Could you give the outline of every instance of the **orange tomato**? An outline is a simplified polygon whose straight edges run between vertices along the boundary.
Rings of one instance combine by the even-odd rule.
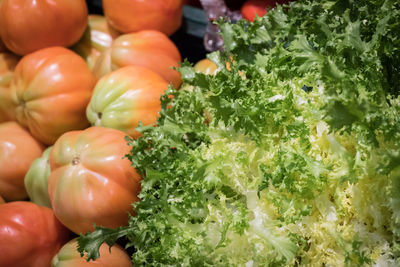
[[[132,267],[132,263],[130,257],[126,251],[122,247],[117,244],[113,245],[110,250],[110,247],[105,243],[102,244],[99,249],[100,257],[94,261],[87,262],[85,257],[81,257],[77,250],[78,246],[76,237],[63,246],[55,257],[53,258],[51,267],[89,267],[93,266],[112,267]]]
[[[158,117],[158,113],[161,109],[160,97],[168,87],[168,83],[160,76],[156,73],[148,69],[136,66],[127,66],[110,73],[99,80],[95,88],[90,102],[87,108],[87,118],[92,125],[108,127],[120,130],[131,136],[137,138],[140,134],[135,129],[138,125],[140,120],[145,125],[154,124]]]
[[[158,31],[149,30],[148,30],[122,35],[115,39],[110,49],[107,50],[98,60],[94,68],[93,72],[97,79],[112,71],[125,66],[132,65],[149,68],[160,75],[167,81],[171,83],[175,88],[179,88],[181,81],[180,73],[177,71],[172,69],[172,67],[179,67],[179,63],[181,60],[180,52],[173,42],[164,34]]]
[[[81,37],[86,27],[88,12],[86,1],[82,0],[59,0],[55,1],[51,0],[3,0],[0,10],[0,34],[7,48],[13,52],[20,55],[24,55],[43,48],[53,46],[70,46],[77,42]]]
[[[57,219],[51,209],[45,207],[41,207],[33,203],[25,201],[16,201],[0,205],[0,266],[9,267],[41,267],[50,266],[52,259],[63,245],[69,240],[69,232]]]
[[[24,178],[26,173],[29,169],[31,164],[36,158],[40,157],[45,147],[29,134],[30,133],[16,122],[12,121],[13,122],[5,122],[0,124],[0,194],[6,201],[21,200],[27,198],[27,193],[24,184]]]
[[[15,109],[17,121],[28,128],[34,137],[46,144],[50,145],[54,143],[59,136],[68,131],[86,128],[89,124],[85,116],[85,109],[90,99],[95,82],[94,78],[84,60],[72,51],[62,47],[52,47],[39,50],[22,58],[15,69],[13,78],[10,86],[13,102],[16,107]]]
[[[123,157],[130,152],[130,147],[124,139],[127,134],[114,129],[99,127],[90,127],[84,130],[67,132],[57,140],[50,152],[50,175],[48,183],[48,188],[51,205],[57,218],[72,231],[78,234],[94,230],[93,224],[111,228],[116,228],[122,225],[127,225],[129,217],[128,213],[133,213],[132,203],[138,200],[141,178],[133,167],[128,159]]]
[[[10,85],[13,75],[15,67],[19,61],[19,57],[15,55],[10,53],[5,52],[0,54],[0,123],[6,121],[13,120],[17,119],[16,118],[14,107],[12,102],[10,90]]]
[[[120,34],[118,31],[111,27],[104,16],[92,14],[88,16],[88,25],[82,37],[79,42],[72,47],[72,49],[85,59],[88,64],[90,69],[93,69],[95,63],[101,52],[102,52],[111,46],[113,40],[117,38]]]
[[[194,66],[194,70],[208,75],[214,75],[218,72],[218,68],[216,64],[210,60],[206,58],[199,60]]]
[[[103,0],[102,2],[105,15],[112,26],[123,33],[137,32],[143,30],[157,30],[162,32],[169,36],[180,28],[182,21],[182,0]]]

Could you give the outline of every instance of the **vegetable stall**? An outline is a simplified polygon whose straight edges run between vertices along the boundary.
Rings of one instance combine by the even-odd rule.
[[[100,8],[81,1],[60,1],[53,5],[48,1],[1,0],[0,5],[0,142],[0,250],[0,266],[141,266],[400,266],[400,49],[400,2],[395,0],[361,0],[223,1],[103,1]],[[199,36],[188,36],[189,30],[195,31],[193,23],[199,14],[204,18]],[[208,12],[218,2],[224,6],[211,16]],[[40,16],[47,21],[46,27],[39,23]]]

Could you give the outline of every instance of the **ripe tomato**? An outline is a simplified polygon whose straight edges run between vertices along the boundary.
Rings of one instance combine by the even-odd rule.
[[[104,16],[98,15],[88,15],[88,25],[82,37],[79,42],[72,47],[72,49],[85,59],[88,64],[90,69],[92,70],[96,60],[100,55],[100,53],[110,47],[114,39],[116,39],[120,34],[118,31],[111,27]]]
[[[135,129],[140,121],[145,125],[155,124],[158,114],[161,109],[160,97],[168,87],[168,83],[160,76],[156,73],[146,68],[135,66],[127,66],[110,73],[99,80],[95,88],[90,102],[87,108],[87,118],[92,125],[108,127],[120,130],[131,136],[136,138],[140,135]]]
[[[17,121],[28,128],[34,137],[44,143],[49,145],[53,144],[58,137],[67,131],[86,128],[89,124],[85,116],[85,109],[90,99],[95,82],[94,78],[87,65],[83,59],[72,51],[62,47],[52,47],[39,50],[23,57],[18,64],[14,72],[14,76],[10,84],[11,94],[15,108]]]
[[[85,257],[81,257],[77,249],[78,248],[77,239],[73,239],[63,246],[55,257],[53,258],[51,267],[88,267],[92,266],[113,267],[131,267],[132,263],[130,257],[127,253],[122,247],[117,244],[112,246],[110,252],[109,246],[105,243],[102,244],[99,249],[100,257],[94,261],[87,262]]]
[[[160,32],[147,30],[139,32],[121,35],[114,41],[110,49],[102,54],[96,63],[93,72],[97,79],[98,79],[110,72],[119,68],[131,65],[145,67],[156,72],[163,77],[166,81],[171,83],[175,88],[179,88],[181,81],[181,77],[179,72],[171,68],[174,67],[179,67],[179,63],[181,60],[181,56],[178,49],[172,41],[164,34]]]
[[[24,185],[24,177],[32,162],[41,155],[45,147],[29,134],[30,133],[16,122],[12,121],[13,122],[5,122],[0,124],[0,195],[7,201],[26,199],[27,195]]]
[[[179,88],[181,81],[180,73],[177,71],[172,69],[172,67],[178,67],[181,60],[180,52],[173,42],[164,34],[158,31],[151,30],[147,30],[134,33],[122,35],[115,39],[110,49],[103,53],[97,61],[93,71],[97,79],[112,71],[125,66],[132,65],[146,67],[162,76],[166,81],[171,83],[175,88]]]
[[[25,176],[24,180],[25,188],[30,199],[34,203],[38,205],[47,207],[51,208],[51,205],[48,193],[48,179],[50,175],[50,170],[49,157],[50,151],[52,147],[48,147],[43,153],[42,156],[34,160]]]
[[[162,32],[169,36],[175,32],[181,25],[182,19],[182,0],[102,0],[104,13],[111,25],[118,30],[124,33],[129,33],[144,30],[157,30]]]
[[[71,46],[79,40],[86,28],[88,12],[86,1],[82,0],[59,0],[55,1],[51,0],[3,0],[0,10],[0,34],[7,48],[13,52],[20,55],[24,55],[40,49],[52,46]]]
[[[48,189],[51,202],[55,215],[64,225],[77,234],[94,230],[93,223],[100,226],[115,228],[128,223],[128,213],[133,213],[132,203],[138,200],[138,194],[140,190],[140,182],[141,178],[124,155],[129,153],[130,147],[124,139],[127,134],[114,129],[99,127],[90,127],[84,130],[68,132],[62,135],[56,142],[50,152],[50,165],[51,171],[48,184]]]
[[[9,267],[39,267],[50,266],[52,259],[63,245],[69,240],[69,232],[57,219],[51,209],[45,207],[41,207],[33,203],[25,201],[16,201],[0,205],[0,266]]]
[[[255,19],[256,15],[260,17],[264,16],[267,12],[267,8],[275,8],[277,4],[284,4],[290,2],[287,0],[248,0],[242,5],[241,10],[242,17],[252,22]]]
[[[13,75],[15,67],[19,61],[19,57],[15,55],[10,53],[5,52],[0,54],[0,123],[6,121],[13,120],[17,119],[16,118],[14,107],[12,102],[10,90],[10,85]]]

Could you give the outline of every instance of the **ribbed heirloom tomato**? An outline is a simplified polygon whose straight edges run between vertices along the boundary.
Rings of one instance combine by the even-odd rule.
[[[63,245],[69,240],[69,232],[56,218],[52,210],[46,207],[41,207],[33,203],[25,201],[16,201],[0,205],[0,266],[5,267],[43,267],[50,266],[52,259]]]
[[[93,69],[95,63],[97,59],[103,51],[110,47],[114,39],[116,39],[120,34],[118,31],[111,27],[104,16],[92,14],[88,16],[88,25],[81,39],[71,49],[76,52],[85,59],[90,69]]]
[[[88,12],[87,6],[85,0],[39,0],[3,0],[0,9],[0,34],[3,41],[9,50],[19,55],[24,55],[40,49],[52,46],[70,46],[77,42],[81,37],[86,27]]]
[[[87,108],[87,118],[92,125],[108,127],[120,130],[133,137],[138,137],[139,133],[135,129],[138,125],[140,120],[145,125],[150,125],[155,123],[158,116],[158,113],[161,109],[160,97],[168,89],[168,83],[158,74],[148,69],[136,66],[127,66],[110,73],[99,80],[95,88],[90,102]]]
[[[113,245],[110,250],[108,245],[105,243],[102,244],[99,249],[100,257],[94,261],[87,262],[85,258],[80,256],[77,250],[78,245],[77,243],[77,239],[73,239],[63,246],[55,257],[53,258],[51,267],[90,267],[94,266],[109,267],[132,267],[132,263],[130,257],[126,251],[122,247],[117,244]]]
[[[53,144],[59,136],[68,131],[73,130],[85,129],[89,124],[85,117],[85,113],[86,107],[90,99],[95,82],[94,78],[85,61],[79,56],[70,50],[62,47],[52,47],[39,50],[22,58],[15,69],[13,78],[10,86],[13,102],[16,107],[15,109],[17,121],[28,128],[33,135],[42,142],[49,145]]]
[[[14,70],[19,60],[19,57],[13,54],[6,52],[2,52],[4,53],[0,53],[0,122],[8,121],[11,120],[15,120],[16,118],[14,107],[12,103],[10,85],[14,72]]]
[[[41,156],[44,146],[34,138],[33,138],[29,132],[17,123],[13,121],[9,122],[0,123],[0,195],[8,201],[17,200],[22,200],[28,197],[24,184],[24,178],[32,162],[37,158]]]
[[[93,223],[100,226],[115,228],[128,223],[128,213],[133,213],[132,203],[138,200],[138,194],[140,190],[140,182],[141,178],[124,155],[129,153],[130,147],[124,139],[127,134],[114,129],[99,127],[90,127],[84,130],[67,132],[57,140],[50,152],[50,173],[48,188],[51,204],[57,218],[72,231],[78,234],[93,230]]]
[[[182,22],[182,0],[103,0],[103,8],[105,15],[112,26],[123,33],[137,32],[138,31],[151,29],[160,31],[169,36],[175,32],[180,26]]]
[[[181,60],[180,52],[173,42],[164,34],[158,31],[150,30],[146,30],[144,31],[122,35],[115,39],[110,49],[106,50],[98,59],[94,68],[93,72],[97,79],[112,71],[125,66],[132,65],[144,67],[154,71],[163,77],[166,81],[171,83],[175,88],[179,88],[181,81],[180,73],[171,67],[179,67],[179,63]]]

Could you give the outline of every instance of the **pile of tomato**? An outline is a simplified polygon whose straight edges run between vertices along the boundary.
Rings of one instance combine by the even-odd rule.
[[[134,214],[131,204],[138,200],[141,179],[125,156],[130,150],[125,137],[137,138],[141,135],[135,130],[140,121],[147,126],[155,123],[160,109],[160,97],[169,86],[179,89],[182,82],[179,72],[174,69],[182,60],[179,50],[169,37],[182,26],[182,0],[118,0],[102,0],[104,15],[89,15],[86,0],[0,0],[0,252],[0,266],[26,267],[67,266],[91,266],[76,251],[76,236],[94,229],[94,224],[114,228],[128,223],[128,214]],[[99,262],[106,266],[132,266],[127,252],[120,245],[113,246],[110,254],[107,246],[103,245]],[[201,71],[209,72],[214,66],[209,62],[202,61],[198,66]]]

